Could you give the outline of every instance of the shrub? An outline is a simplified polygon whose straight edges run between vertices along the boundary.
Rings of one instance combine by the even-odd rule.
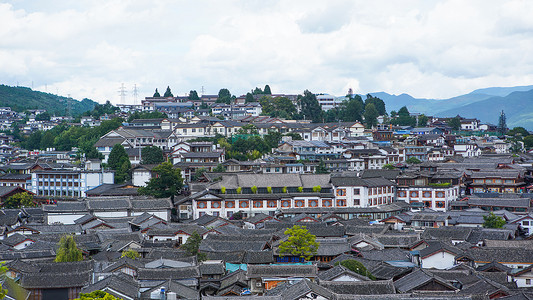
[[[242,192],[242,187],[237,187],[236,192],[238,193],[236,194],[241,194]]]
[[[221,192],[222,194],[226,194],[226,187],[222,186],[221,188]]]
[[[283,187],[282,190],[283,193],[287,193],[287,187]]]
[[[313,188],[313,192],[315,192],[320,193],[321,191],[321,186],[314,186]]]
[[[298,187],[298,192],[302,193],[303,191],[303,187],[299,186],[301,187]]]
[[[267,192],[270,193],[272,193],[272,187],[268,186],[267,188]]]
[[[255,185],[251,187],[251,189],[252,193],[256,194],[257,192],[257,188],[258,190],[257,185],[256,187]]]

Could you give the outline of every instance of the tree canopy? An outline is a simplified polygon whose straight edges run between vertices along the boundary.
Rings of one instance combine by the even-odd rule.
[[[348,259],[340,262],[336,262],[335,265],[340,265],[356,273],[367,277],[373,280],[377,280],[376,279],[366,268],[362,263],[356,260],[352,259]]]
[[[217,103],[223,103],[230,104],[231,102],[233,97],[230,91],[226,88],[223,88],[219,90],[218,96]]]
[[[77,248],[76,243],[72,235],[65,235],[60,239],[59,244],[59,248],[56,254],[55,262],[69,262],[79,261],[83,260],[82,251]]]
[[[23,193],[18,193],[7,198],[3,203],[3,207],[8,209],[17,208],[28,207],[32,207],[36,206],[36,204],[33,200],[33,196],[30,194],[25,192]]]
[[[461,120],[459,116],[456,116],[448,121],[447,124],[449,126],[454,130],[456,130],[456,131],[461,129]]]
[[[141,256],[140,255],[136,250],[130,248],[121,252],[121,257],[127,257],[133,260],[137,259]]]
[[[500,115],[498,124],[497,131],[500,135],[505,135],[507,131],[506,115],[505,114],[503,110],[502,110]]]
[[[377,126],[377,117],[379,116],[378,111],[373,103],[367,103],[365,107],[364,118],[365,116],[365,121],[367,128],[372,128],[376,126]]]
[[[202,237],[197,233],[199,232],[194,231],[188,238],[186,242],[180,247],[185,250],[188,255],[197,257],[198,261],[202,261],[206,259],[207,258],[205,253],[203,253],[199,252],[199,248],[202,240]]]
[[[142,160],[141,164],[159,164],[163,162],[164,161],[163,152],[160,147],[154,146],[147,146],[143,148],[142,148],[141,152]]]
[[[298,94],[298,101],[300,106],[301,112],[301,117],[307,120],[311,120],[313,122],[322,122],[322,116],[323,112],[319,104],[315,94],[314,94],[308,90],[304,90],[303,96]]]
[[[113,146],[113,147],[109,155],[108,160],[108,164],[111,169],[115,171],[114,180],[115,178],[115,183],[119,184],[129,180],[130,176],[129,172],[131,168],[131,163],[129,157],[124,148],[121,144],[117,144]]]
[[[116,297],[104,291],[98,290],[97,290],[90,293],[80,293],[80,298],[79,298],[75,300],[123,300],[121,299]]]
[[[137,191],[141,194],[147,195],[151,195],[157,198],[161,198],[170,197],[172,198],[180,193],[183,187],[183,179],[181,175],[181,170],[178,168],[174,169],[172,163],[168,162],[163,162],[151,170],[157,175],[151,178],[145,187],[140,187]]]
[[[317,174],[328,174],[330,173],[328,168],[326,167],[325,162],[321,159],[319,162],[318,166],[316,167],[315,172]]]
[[[191,90],[189,93],[188,99],[191,100],[200,100],[200,99],[198,95],[196,90]]]
[[[174,97],[173,92],[172,94],[171,90],[169,86],[167,86],[167,88],[164,94],[164,97]]]
[[[285,230],[284,234],[288,235],[288,239],[282,242],[279,246],[279,252],[281,256],[287,255],[298,256],[307,260],[308,260],[317,253],[318,248],[319,244],[316,240],[316,236],[309,233],[309,232],[305,226],[294,225],[292,228]]]
[[[270,95],[272,94],[271,90],[269,85],[267,85],[269,84],[265,85],[263,92],[263,94]]]
[[[498,216],[496,216],[492,211],[489,215],[483,216],[484,221],[483,226],[483,227],[488,228],[503,228],[503,227],[506,223],[506,222],[502,217]]]
[[[246,95],[245,99],[245,103],[247,103],[254,102],[255,100],[252,93],[248,92]]]
[[[410,113],[406,106],[402,106],[396,115],[390,122],[395,125],[406,126],[411,126],[416,127],[417,123],[416,117],[412,116],[410,116]],[[391,111],[391,115],[392,117],[392,113]]]
[[[161,97],[160,93],[159,93],[157,88],[156,87],[155,94],[154,92],[153,97]]]
[[[294,119],[297,113],[297,109],[290,99],[286,97],[279,97],[273,98],[270,96],[264,96],[259,99],[259,103],[261,104],[262,108],[262,115],[266,115],[272,117],[276,117],[286,119]]]
[[[149,112],[150,111],[145,111],[141,112],[137,111],[129,115],[127,122],[130,122],[137,119],[157,119],[166,118],[168,117],[166,113],[157,111],[153,111]]]

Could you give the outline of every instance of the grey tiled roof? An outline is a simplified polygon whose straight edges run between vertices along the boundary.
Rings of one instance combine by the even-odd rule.
[[[352,281],[348,282],[336,281],[321,281],[320,285],[335,293],[340,294],[367,295],[381,295],[394,294],[396,291],[394,284],[392,280],[384,280],[380,281]]]
[[[247,276],[249,278],[274,277],[298,277],[313,278],[317,277],[317,269],[316,265],[248,265]]]
[[[138,269],[138,273],[137,276],[139,280],[160,280],[177,279],[200,278],[200,273],[198,267],[184,267],[180,268],[172,268],[156,269],[152,269],[142,268]]]

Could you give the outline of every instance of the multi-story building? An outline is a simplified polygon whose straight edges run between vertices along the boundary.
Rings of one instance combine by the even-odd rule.
[[[193,218],[197,218],[206,214],[231,218],[235,213],[240,212],[244,218],[261,213],[273,216],[280,210],[292,208],[321,207],[333,207],[337,206],[331,187],[329,174],[260,174],[238,173],[236,174],[224,174],[220,180],[210,185],[206,191],[191,196]]]
[[[473,172],[469,177],[470,181],[469,186],[471,192],[476,193],[492,192],[501,193],[523,193],[526,185],[524,172],[519,170],[499,169],[477,171]]]
[[[38,196],[65,197],[86,197],[85,191],[94,188],[103,184],[114,184],[114,171],[89,171],[85,170],[81,171],[71,170],[40,170],[32,173],[32,184],[31,189],[34,194]]]
[[[437,173],[413,172],[415,173],[407,173],[400,175],[397,179],[397,192],[396,196],[398,201],[404,201],[411,204],[418,203],[423,204],[424,207],[430,208],[439,211],[444,211],[448,210],[450,206],[450,202],[456,200],[460,193],[461,178],[461,174],[453,172]]]
[[[394,201],[395,189],[396,184],[382,177],[370,178],[365,178],[365,179],[353,176],[346,177],[340,176],[331,176],[331,182],[335,195],[335,199],[337,207],[375,207],[386,204],[390,204]]]

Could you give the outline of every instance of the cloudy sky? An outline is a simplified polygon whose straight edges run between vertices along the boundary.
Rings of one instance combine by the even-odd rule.
[[[119,87],[123,82],[127,91],[127,103],[133,103],[132,86],[137,85],[140,97],[151,96],[156,86],[161,92],[169,84],[175,95],[184,95],[191,90],[201,91],[203,85],[206,94],[216,94],[220,88],[228,88],[233,94],[240,95],[257,86],[270,85],[274,93],[300,93],[307,88],[316,93],[345,94],[350,87],[358,93],[383,91],[396,94],[408,93],[416,97],[447,98],[485,87],[527,85],[533,84],[533,1],[505,0],[381,1],[241,0],[184,1],[174,0],[84,0],[70,1],[0,0],[0,84],[19,85],[81,99],[87,97],[103,103],[107,99],[119,104]]]

